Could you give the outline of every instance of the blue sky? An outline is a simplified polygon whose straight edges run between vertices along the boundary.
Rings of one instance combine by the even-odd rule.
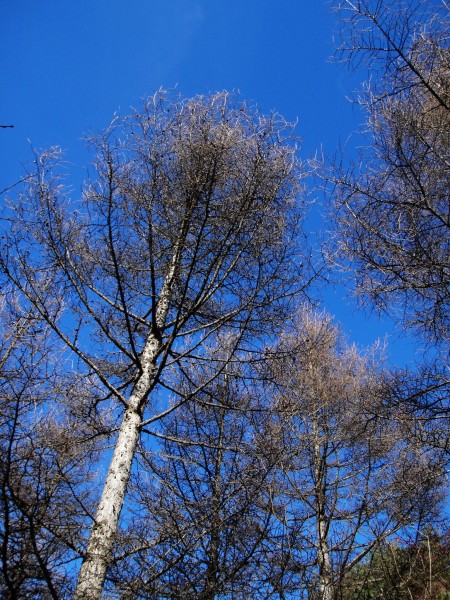
[[[104,128],[111,120],[115,111],[126,113],[144,97],[160,87],[171,88],[177,85],[181,94],[188,96],[226,89],[239,90],[244,98],[254,101],[265,111],[275,109],[290,120],[298,119],[297,133],[303,139],[301,157],[306,159],[322,148],[329,156],[348,140],[362,122],[362,116],[347,99],[358,86],[358,76],[331,60],[340,27],[328,1],[319,0],[82,0],[13,0],[0,0],[0,17],[2,33],[0,57],[0,124],[14,124],[14,129],[0,129],[0,190],[16,181],[31,158],[30,143],[38,149],[58,145],[66,150],[66,159],[73,164],[72,179],[76,188],[90,159],[80,140],[85,132]],[[373,317],[369,320],[343,301],[341,288],[334,288],[326,294],[326,308],[340,320],[351,340],[366,345],[392,331],[392,324]],[[401,363],[412,355],[406,344],[392,338],[396,361]]]

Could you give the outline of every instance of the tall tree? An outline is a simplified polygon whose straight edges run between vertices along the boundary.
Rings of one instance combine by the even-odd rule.
[[[229,357],[238,358],[254,339],[276,331],[290,307],[290,301],[301,289],[298,244],[300,168],[288,139],[292,130],[278,114],[267,117],[225,93],[190,100],[172,99],[161,91],[144,103],[141,111],[115,120],[104,134],[90,139],[96,153],[95,176],[84,188],[82,202],[70,204],[68,195],[55,173],[56,151],[36,158],[36,174],[20,196],[7,204],[0,256],[0,268],[29,305],[33,306],[72,353],[79,376],[97,386],[84,412],[92,415],[104,399],[112,403],[119,421],[113,454],[81,568],[75,599],[100,599],[138,442],[143,427],[187,400],[176,389],[177,382],[186,377],[192,362],[207,362],[206,348],[220,331],[227,330],[233,340],[227,357],[209,363],[210,381],[222,372]],[[176,398],[167,405],[168,390]]]
[[[274,516],[278,519],[280,535],[273,541],[280,548],[278,565],[274,564],[274,581],[278,577],[287,597],[300,587],[308,598],[331,600],[339,597],[341,586],[346,575],[379,543],[401,529],[432,517],[434,508],[440,501],[443,472],[440,452],[431,452],[420,446],[410,434],[408,421],[404,422],[402,413],[389,405],[389,386],[385,385],[386,377],[373,354],[362,355],[344,343],[338,329],[328,316],[302,311],[292,333],[285,335],[270,360],[269,376],[274,392],[273,420],[265,442],[270,439],[280,465],[279,492],[274,503]]]

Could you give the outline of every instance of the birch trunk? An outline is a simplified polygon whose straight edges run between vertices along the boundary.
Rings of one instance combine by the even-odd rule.
[[[103,587],[115,537],[118,529],[118,522],[130,477],[132,464],[140,433],[141,418],[141,408],[148,392],[151,381],[153,368],[160,344],[154,337],[150,336],[147,342],[143,362],[145,366],[145,371],[140,378],[130,399],[121,424],[117,440],[91,534],[86,554],[79,575],[76,591],[74,596],[74,600],[96,600],[101,598]]]
[[[120,428],[113,455],[91,533],[86,553],[80,571],[73,600],[100,600],[118,526],[119,519],[127,489],[140,432],[142,420],[142,412],[154,379],[154,373],[156,362],[161,346],[160,336],[151,331],[147,339],[141,358],[142,373],[137,382],[130,397]],[[175,251],[159,297],[156,313],[156,324],[159,334],[164,327],[169,307],[173,284],[180,256],[180,251],[183,239],[180,239]]]

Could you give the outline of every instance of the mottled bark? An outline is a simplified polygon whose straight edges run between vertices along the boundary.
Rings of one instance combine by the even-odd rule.
[[[137,382],[129,400],[121,425],[92,530],[86,554],[79,574],[77,586],[74,597],[75,600],[96,600],[101,598],[107,570],[110,560],[119,520],[127,489],[134,457],[139,439],[143,408],[154,380],[156,361],[161,348],[160,333],[164,326],[169,308],[171,292],[180,254],[180,247],[185,233],[182,231],[160,294],[156,315],[157,336],[154,331],[149,334],[141,359],[142,373]]]

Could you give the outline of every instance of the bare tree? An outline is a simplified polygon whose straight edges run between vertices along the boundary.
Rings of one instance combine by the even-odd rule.
[[[84,188],[82,202],[71,204],[60,180],[53,174],[58,151],[36,157],[36,175],[24,192],[7,205],[0,257],[1,270],[30,305],[34,307],[71,352],[78,378],[93,382],[92,399],[86,399],[85,413],[91,415],[107,399],[119,422],[114,451],[79,576],[75,599],[100,599],[141,430],[187,400],[174,386],[188,374],[191,362],[209,362],[211,381],[222,371],[230,357],[238,358],[259,338],[276,331],[301,287],[298,244],[300,173],[293,146],[287,141],[293,131],[277,114],[267,117],[225,93],[190,100],[170,99],[162,91],[144,103],[141,111],[114,121],[105,133],[90,140],[96,152],[95,177]],[[235,339],[226,359],[211,362],[205,348],[224,329]],[[170,392],[175,397],[170,405],[166,402]]]
[[[343,39],[340,56],[358,66],[366,60],[372,77],[358,100],[367,115],[368,147],[363,150],[360,165],[348,170],[338,168],[332,176],[335,186],[338,225],[337,244],[355,264],[358,291],[381,307],[402,310],[404,323],[421,332],[427,340],[448,345],[450,305],[450,217],[448,201],[450,174],[449,162],[450,100],[449,5],[441,0],[421,1],[345,0],[336,4],[344,20]]]
[[[327,600],[339,598],[341,585],[346,575],[379,543],[401,529],[430,518],[441,497],[443,477],[442,453],[429,451],[419,445],[411,435],[401,413],[388,405],[385,382],[386,377],[373,354],[362,356],[355,349],[344,344],[337,328],[328,316],[302,311],[293,331],[285,336],[271,358],[270,378],[274,387],[274,412],[269,435],[280,462],[280,490],[274,503],[274,515],[279,523],[280,536],[272,540],[282,548],[274,572],[283,576],[279,587],[288,593],[302,588],[306,597]]]

